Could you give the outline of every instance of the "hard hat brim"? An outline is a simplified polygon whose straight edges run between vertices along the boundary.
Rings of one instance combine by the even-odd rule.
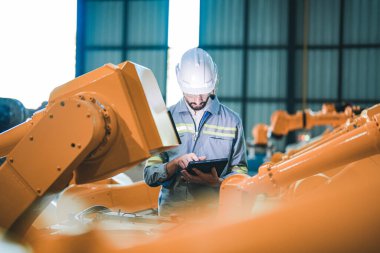
[[[193,95],[207,94],[212,92],[214,89],[214,87],[198,88],[188,88],[184,86],[180,85],[180,87],[183,92],[183,93]]]

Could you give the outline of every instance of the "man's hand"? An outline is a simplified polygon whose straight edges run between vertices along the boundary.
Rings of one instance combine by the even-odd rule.
[[[192,170],[198,175],[196,176],[191,175],[188,171],[185,170],[185,169],[181,171],[182,174],[185,179],[189,182],[193,183],[209,185],[214,186],[218,186],[220,185],[222,180],[218,177],[217,173],[215,168],[212,168],[211,173],[204,173],[199,170],[195,168]]]
[[[204,156],[197,157],[197,155],[193,153],[188,153],[190,154],[186,154],[180,157],[175,159],[176,161],[177,159],[177,164],[180,168],[185,169],[187,168],[188,164],[190,161],[194,161],[205,160],[206,157]]]
[[[189,153],[176,158],[173,160],[167,163],[166,168],[168,175],[168,177],[172,176],[178,168],[179,169],[186,169],[190,161],[194,161],[205,160],[206,158],[206,156],[202,156],[198,157],[197,155],[193,153]]]

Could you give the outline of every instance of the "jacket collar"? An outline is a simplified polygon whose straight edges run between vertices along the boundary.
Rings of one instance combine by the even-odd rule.
[[[220,103],[216,95],[214,99],[209,98],[211,99],[211,103],[207,110],[206,111],[210,112],[212,114],[218,114],[220,110]],[[179,102],[179,112],[188,112],[188,108],[187,108],[185,99],[183,96],[182,98]]]

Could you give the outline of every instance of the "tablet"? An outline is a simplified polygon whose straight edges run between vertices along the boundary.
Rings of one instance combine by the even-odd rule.
[[[198,169],[204,173],[211,173],[211,169],[215,166],[218,176],[220,176],[226,166],[228,162],[228,160],[227,158],[223,158],[221,159],[206,160],[198,161],[190,161],[186,169],[191,175],[197,175],[193,170],[193,168],[197,168]]]

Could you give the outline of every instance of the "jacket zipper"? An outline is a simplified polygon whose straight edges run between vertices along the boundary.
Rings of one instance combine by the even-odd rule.
[[[194,150],[199,137],[199,133],[203,126],[206,122],[210,116],[211,115],[207,115],[207,117],[202,124],[200,124],[198,131],[197,130],[195,122],[190,112],[190,116],[193,122],[195,131],[193,148],[192,149],[192,153],[194,153]],[[185,197],[186,201],[188,198],[189,184],[190,183],[186,182],[186,188]],[[201,117],[203,118],[205,114]],[[200,122],[200,123],[202,122],[202,118]],[[205,112],[206,114],[206,111]]]
[[[210,117],[209,113],[206,111],[205,111],[201,119],[198,131],[197,131],[195,122],[192,116],[190,115],[193,121],[193,122],[195,129],[194,144],[193,143],[192,153],[194,153],[194,150],[196,146],[196,144],[199,138],[199,134],[204,125],[209,118]],[[204,116],[207,112],[207,117],[202,123],[202,120]]]

